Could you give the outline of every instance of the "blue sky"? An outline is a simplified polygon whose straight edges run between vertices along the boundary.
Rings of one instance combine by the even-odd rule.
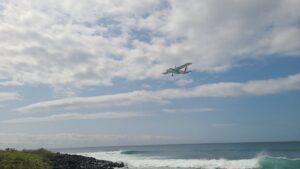
[[[60,1],[22,1],[15,0],[0,2],[0,115],[0,147],[30,148],[35,147],[68,147],[91,146],[151,144],[224,142],[273,141],[291,141],[300,140],[299,124],[300,98],[300,25],[299,2],[295,0],[261,1],[200,1],[189,0],[185,2],[177,0],[121,1],[97,1],[75,2],[70,0]],[[165,76],[161,74],[165,69],[191,61],[191,73],[187,75]]]

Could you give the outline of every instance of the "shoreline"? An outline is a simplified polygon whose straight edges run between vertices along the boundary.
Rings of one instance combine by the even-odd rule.
[[[105,169],[120,168],[124,168],[125,166],[123,162],[115,162],[104,160],[99,160],[95,158],[92,157],[88,157],[80,155],[66,154],[56,153],[56,154],[53,159],[53,169]]]

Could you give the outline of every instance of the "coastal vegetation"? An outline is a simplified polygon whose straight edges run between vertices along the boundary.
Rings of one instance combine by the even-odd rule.
[[[0,150],[0,169],[104,169],[119,168],[124,167],[124,163],[117,163],[109,161],[99,160],[94,158],[77,155],[54,153],[48,150],[42,148],[35,150],[20,150],[10,149]]]
[[[0,169],[52,169],[53,167],[51,159],[54,157],[55,153],[53,153],[45,149],[31,150],[25,150],[19,151],[12,149],[8,149],[4,150],[0,150]]]

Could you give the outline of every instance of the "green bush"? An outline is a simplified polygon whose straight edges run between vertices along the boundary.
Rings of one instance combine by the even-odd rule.
[[[2,151],[0,149],[0,169],[51,169],[52,167],[51,163],[50,158],[54,156],[54,154],[53,153],[49,151],[44,149],[32,150],[28,150],[18,151],[10,149],[6,149],[8,150]]]

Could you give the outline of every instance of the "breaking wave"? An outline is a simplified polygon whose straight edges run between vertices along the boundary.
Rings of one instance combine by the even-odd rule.
[[[280,158],[269,157],[265,157],[260,160],[260,168],[265,169],[300,169],[300,159],[296,159]]]
[[[138,154],[145,153],[140,151],[112,151],[110,152],[102,152],[84,153],[80,153],[80,155],[97,158],[98,159],[114,161],[121,161],[127,164],[129,169],[300,169],[300,159],[295,159],[279,158],[264,156],[260,156],[250,159],[229,160],[225,159],[170,159],[158,157],[151,157],[139,156]]]

